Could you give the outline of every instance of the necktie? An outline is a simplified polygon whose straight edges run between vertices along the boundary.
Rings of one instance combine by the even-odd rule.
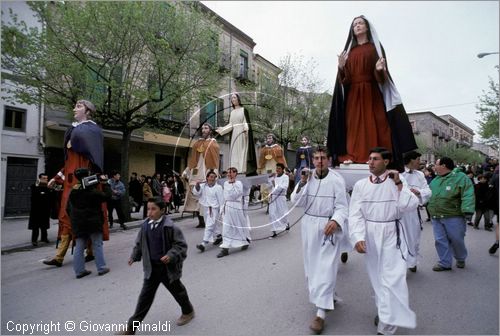
[[[383,180],[379,178],[381,177],[376,177],[374,181],[375,184],[380,184],[382,181]]]

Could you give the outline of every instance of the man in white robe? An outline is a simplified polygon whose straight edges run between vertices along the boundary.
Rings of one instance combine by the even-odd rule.
[[[404,155],[403,159],[405,166],[405,170],[402,174],[407,182],[409,188],[417,197],[421,206],[425,205],[430,198],[432,193],[422,172],[418,170],[420,167],[420,160],[421,154],[416,151],[410,151]],[[411,272],[416,272],[420,248],[420,242],[422,226],[422,222],[418,207],[417,210],[412,212],[403,213],[402,221],[405,231],[405,235],[409,248],[407,259],[407,265]]]
[[[368,162],[371,175],[367,178],[358,181],[354,186],[349,205],[349,223],[350,239],[358,253],[366,253],[365,262],[367,270],[375,295],[375,300],[378,314],[375,319],[378,334],[394,334],[398,326],[409,328],[416,328],[416,315],[409,307],[408,289],[406,281],[407,266],[404,260],[407,250],[400,221],[403,212],[414,212],[418,206],[418,199],[406,185],[403,177],[399,175],[398,170],[386,170],[391,158],[391,154],[386,148],[376,147],[370,151]]]
[[[203,239],[201,243],[195,246],[203,253],[207,244],[212,242],[215,246],[222,242],[221,228],[219,216],[220,210],[224,203],[223,187],[216,183],[216,173],[213,171],[209,171],[206,176],[206,183],[199,184],[199,182],[194,186],[192,191],[194,196],[198,198],[199,203],[204,209],[205,226]]]
[[[277,232],[287,230],[289,229],[287,213],[288,213],[288,209],[286,197],[290,178],[284,172],[285,166],[281,163],[276,163],[276,172],[270,176],[268,184],[271,191],[269,198],[269,216],[272,234],[269,238],[272,239],[278,236]]]
[[[309,299],[317,308],[317,313],[310,325],[310,329],[318,334],[323,331],[326,311],[334,309],[334,303],[337,273],[341,251],[342,240],[347,239],[345,235],[346,220],[348,215],[348,208],[346,194],[345,181],[339,174],[328,168],[329,155],[326,147],[318,147],[313,153],[313,162],[316,170],[310,172],[306,167],[302,170],[301,179],[291,196],[292,201],[299,207],[304,207],[304,215],[301,222],[301,227],[304,265],[309,293]]]
[[[246,250],[250,242],[250,227],[248,219],[244,209],[245,205],[243,186],[242,182],[235,180],[238,173],[236,168],[232,167],[227,170],[227,181],[224,182],[224,189],[223,193],[224,197],[224,204],[222,208],[222,217],[223,223],[222,234],[223,240],[221,246],[221,252],[216,256],[219,258],[229,255],[229,248],[241,248],[241,250]]]

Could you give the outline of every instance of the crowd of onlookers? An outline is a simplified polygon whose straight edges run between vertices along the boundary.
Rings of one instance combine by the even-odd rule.
[[[131,175],[129,183],[129,194],[131,202],[131,208],[133,212],[139,212],[142,206],[143,208],[143,218],[147,218],[147,203],[148,199],[158,196],[161,197],[166,204],[167,208],[167,214],[174,212],[179,212],[180,205],[183,205],[185,194],[185,188],[184,183],[179,175],[175,174],[164,174],[156,173],[151,176],[143,175],[139,176],[134,171]]]

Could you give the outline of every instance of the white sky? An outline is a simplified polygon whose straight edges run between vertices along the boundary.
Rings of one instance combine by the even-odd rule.
[[[400,93],[407,112],[432,111],[437,115],[450,114],[477,132],[477,118],[475,104],[483,91],[488,89],[489,75],[497,82],[499,75],[494,66],[499,64],[499,55],[490,55],[480,59],[476,57],[479,52],[499,52],[499,1],[491,1],[341,1],[201,1],[207,6],[253,39],[256,44],[254,51],[275,64],[288,53],[302,55],[307,59],[311,57],[317,62],[317,74],[324,82],[326,90],[332,92],[337,69],[337,55],[341,52],[346,41],[350,24],[354,17],[363,14],[372,22],[385,49],[390,73]]]

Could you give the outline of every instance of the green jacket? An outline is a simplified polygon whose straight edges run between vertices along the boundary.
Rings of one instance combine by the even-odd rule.
[[[458,216],[463,216],[466,214],[473,214],[475,210],[475,202],[474,187],[470,179],[464,173],[454,170],[444,176],[436,176],[430,184],[430,187],[432,194],[427,207],[429,212],[433,218],[442,218]]]

